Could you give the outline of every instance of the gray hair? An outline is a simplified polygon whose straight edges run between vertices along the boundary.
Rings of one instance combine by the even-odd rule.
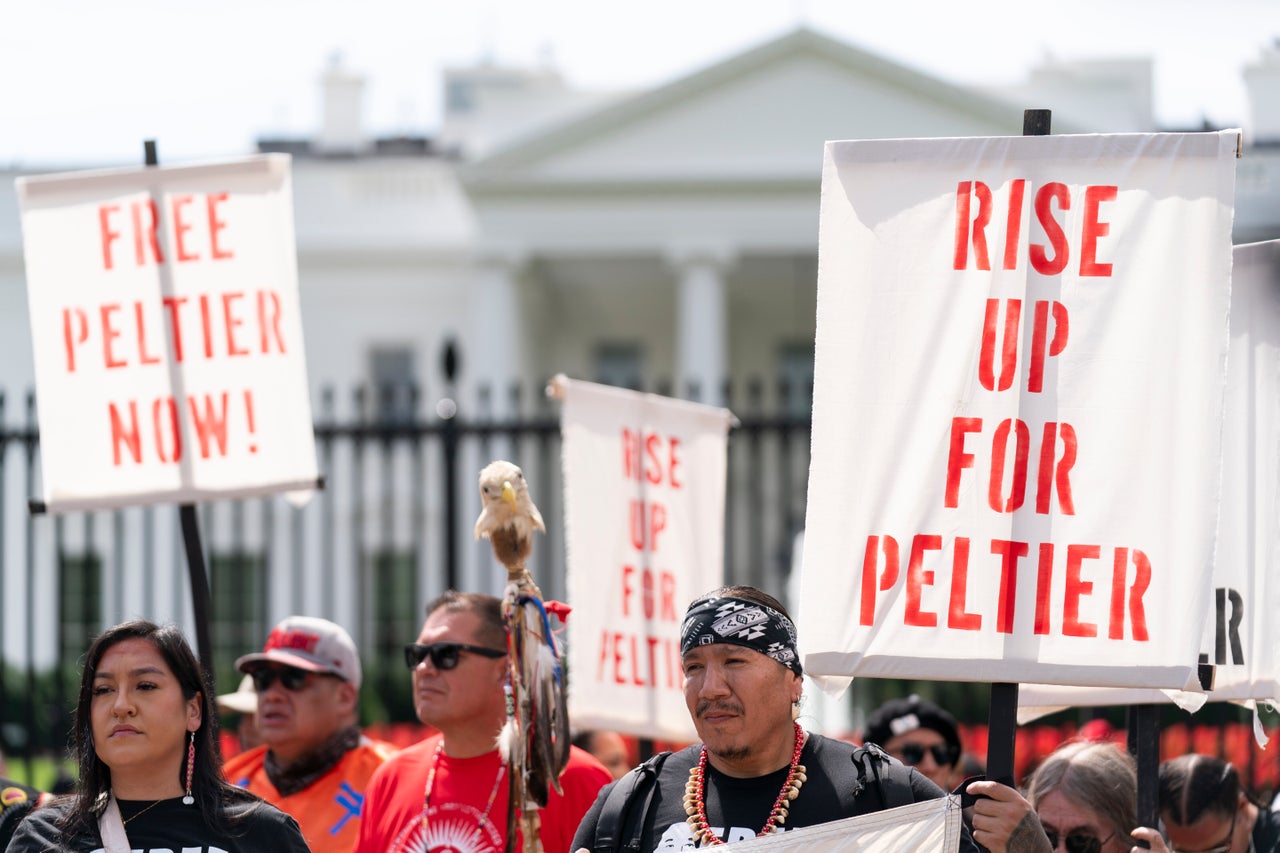
[[[1038,801],[1055,791],[1076,804],[1092,811],[1108,824],[1126,846],[1134,843],[1128,834],[1129,829],[1137,825],[1136,808],[1136,766],[1133,758],[1113,743],[1085,742],[1064,745],[1044,760],[1032,775],[1028,789],[1028,800],[1038,810]]]

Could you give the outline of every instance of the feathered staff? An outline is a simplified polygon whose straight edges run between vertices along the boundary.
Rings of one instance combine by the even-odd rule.
[[[498,560],[506,567],[508,579],[502,607],[508,628],[510,687],[507,722],[500,737],[500,745],[509,767],[509,807],[506,852],[513,850],[517,816],[522,830],[524,853],[540,852],[538,809],[546,805],[549,785],[560,791],[559,776],[568,761],[569,735],[563,663],[541,594],[524,565],[531,552],[534,529],[545,532],[544,520],[529,496],[528,485],[520,468],[507,460],[491,461],[480,473],[479,484],[483,507],[475,526],[476,538],[488,537]]]

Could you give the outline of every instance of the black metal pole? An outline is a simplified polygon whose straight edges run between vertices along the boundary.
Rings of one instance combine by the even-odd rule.
[[[1157,827],[1159,814],[1158,799],[1158,780],[1160,749],[1159,736],[1159,706],[1152,704],[1129,705],[1127,714],[1129,750],[1134,753],[1137,765],[1137,824],[1146,827]],[[1150,845],[1146,842],[1139,840],[1137,846],[1149,849]]]
[[[180,522],[187,561],[195,624],[198,655],[211,691],[215,690],[212,644],[209,624],[210,590],[197,516],[194,505],[189,503],[179,505]],[[159,166],[156,140],[144,140],[145,165],[149,167]]]
[[[990,691],[988,731],[987,777],[1012,786],[1016,785],[1014,770],[1016,731],[1016,714],[1019,685],[1015,683],[992,683]],[[1023,136],[1049,135],[1051,126],[1051,111],[1044,109],[1026,109],[1024,113]]]
[[[457,499],[458,435],[456,420],[457,414],[455,380],[459,366],[456,344],[451,340],[446,343],[442,358],[447,391],[452,399],[453,405],[437,409],[438,413],[444,420],[442,427],[442,441],[445,524],[445,569],[446,588],[458,589],[458,512]]]

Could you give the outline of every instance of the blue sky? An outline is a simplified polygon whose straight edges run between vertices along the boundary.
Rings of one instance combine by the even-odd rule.
[[[1280,37],[1280,4],[1275,0],[976,0],[968,4],[945,0],[653,0],[625,5],[607,0],[224,0],[198,3],[191,0],[39,0],[3,0],[0,11],[0,165],[70,165],[137,162],[143,138],[157,137],[164,161],[246,154],[259,134],[308,134],[318,125],[318,77],[334,52],[367,78],[366,119],[375,132],[431,133],[440,123],[440,69],[487,60],[516,66],[550,62],[578,87],[605,90],[640,88],[663,83],[803,25],[957,83],[1014,84],[1047,55],[1066,60],[1147,57],[1155,59],[1155,114],[1164,125],[1193,125],[1203,118],[1234,125],[1246,120],[1241,69]]]

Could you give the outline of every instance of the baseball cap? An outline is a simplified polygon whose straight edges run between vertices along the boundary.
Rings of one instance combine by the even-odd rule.
[[[238,671],[250,673],[264,663],[276,663],[318,673],[335,674],[359,688],[362,678],[360,659],[352,639],[345,629],[333,622],[318,617],[290,616],[278,624],[270,633],[262,652],[242,656],[234,662]]]
[[[219,710],[224,713],[257,714],[257,696],[251,676],[245,675],[240,682],[236,691],[216,696],[216,703]]]
[[[904,698],[890,700],[874,710],[868,718],[863,733],[863,740],[882,746],[894,737],[922,728],[933,730],[943,737],[957,759],[961,753],[961,745],[956,721],[952,715],[935,704],[915,695]]]

